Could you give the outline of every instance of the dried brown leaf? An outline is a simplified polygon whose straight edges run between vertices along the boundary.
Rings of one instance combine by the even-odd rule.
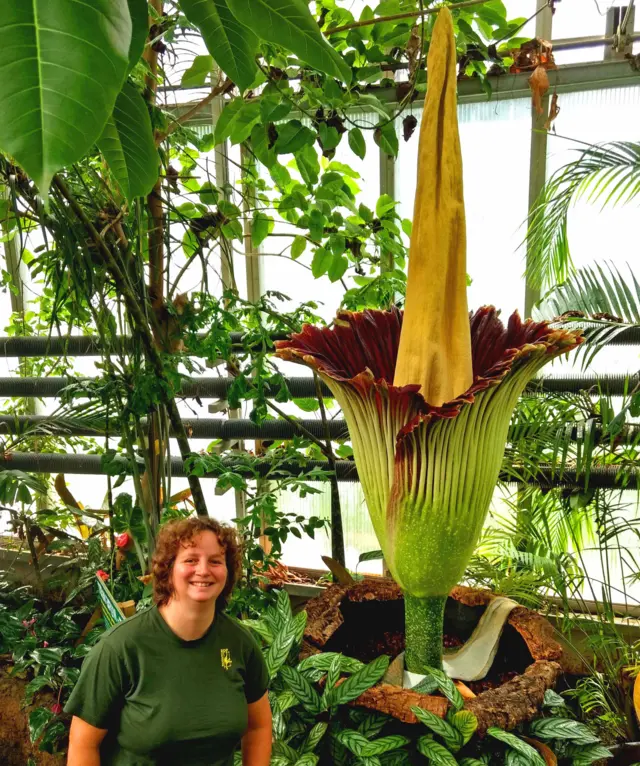
[[[532,92],[533,100],[533,104],[537,114],[539,115],[543,113],[542,100],[548,90],[550,85],[547,73],[544,67],[538,65],[529,79],[529,85]]]

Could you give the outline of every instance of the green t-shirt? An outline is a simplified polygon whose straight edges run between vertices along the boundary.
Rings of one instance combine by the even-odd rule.
[[[109,730],[101,747],[101,766],[231,766],[233,754],[247,726],[247,704],[259,700],[267,689],[268,675],[259,645],[247,629],[223,613],[216,614],[213,625],[201,639],[184,641],[173,632],[155,606],[115,626],[106,633],[86,657],[79,680],[64,709],[95,727]]]

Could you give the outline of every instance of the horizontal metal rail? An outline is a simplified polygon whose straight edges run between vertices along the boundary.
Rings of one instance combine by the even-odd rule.
[[[70,357],[87,356],[101,356],[103,351],[103,344],[98,336],[80,336],[75,335],[61,337],[57,336],[47,337],[0,337],[0,357],[25,357],[66,356]],[[640,327],[632,326],[621,332],[610,341],[610,345],[640,345]],[[113,349],[128,352],[132,346],[132,338],[128,336],[116,336],[113,341]],[[230,333],[231,343],[239,346],[245,336],[241,333]],[[270,336],[272,340],[281,340],[286,338],[287,334],[274,334]],[[571,329],[583,329],[588,326],[581,323],[571,323]],[[205,339],[209,334],[201,333],[198,337]]]
[[[27,472],[99,475],[104,473],[100,456],[47,453],[29,453],[13,452],[0,455],[0,469],[12,469]],[[527,477],[526,483],[536,486],[553,488],[559,486],[580,489],[585,487],[585,478],[570,470],[565,470],[561,473],[545,465],[540,465],[535,478]],[[621,487],[619,469],[615,466],[591,468],[588,486],[592,489],[602,488],[613,489],[637,489],[640,471],[629,471],[626,485]],[[328,462],[310,460],[305,463],[304,467],[294,462],[286,463],[278,463],[276,467],[268,461],[256,466],[255,473],[261,476],[269,476],[275,469],[280,477],[284,472],[298,476],[305,470],[318,470],[330,472]],[[358,482],[358,474],[354,461],[336,461],[336,476],[339,481],[350,482]],[[186,475],[183,463],[180,458],[174,457],[171,461],[171,472],[174,477],[182,477]],[[513,473],[501,473],[500,480],[509,483],[518,483],[514,477],[516,466]],[[250,478],[256,475],[236,463],[237,471]],[[223,464],[223,470],[227,471],[234,468],[234,460],[225,460]],[[205,474],[203,478],[216,478],[220,473],[214,471]]]
[[[0,357],[48,357],[65,356],[69,357],[90,356],[101,357],[104,350],[104,345],[98,336],[87,336],[71,335],[73,336],[32,337],[0,337]],[[134,346],[131,336],[116,336],[112,343],[112,351],[126,353]],[[230,334],[231,344],[236,345],[241,345],[244,333],[235,332]],[[287,334],[274,334],[270,335],[272,340],[286,339]],[[198,337],[205,340],[208,333],[201,333]]]
[[[182,420],[190,438],[229,440],[289,440],[301,434],[301,429],[312,434],[317,439],[326,439],[325,427],[321,419],[305,419],[295,420],[298,425],[283,419],[267,419],[259,426],[249,419],[200,418]],[[44,416],[0,416],[0,437],[5,434],[23,434],[29,431],[60,437],[85,436],[101,437],[107,434],[104,425],[92,427],[84,423],[79,419]],[[596,425],[575,422],[564,424],[564,431],[569,439],[575,441],[579,438],[584,441],[588,429],[588,438],[598,443],[603,437],[602,428]],[[341,441],[349,438],[348,426],[344,419],[327,420],[327,429],[332,440]],[[535,434],[547,424],[544,423],[517,424],[509,433],[509,440]],[[624,443],[637,442],[640,437],[640,424],[625,425],[614,438]],[[117,435],[117,431],[113,428],[110,435]]]
[[[619,396],[628,393],[640,379],[638,375],[617,375],[590,376],[568,375],[546,376],[534,379],[527,387],[527,392],[546,393],[575,393],[586,390],[591,390],[614,396]],[[51,398],[58,397],[70,386],[76,386],[75,396],[79,396],[80,387],[92,385],[93,378],[83,378],[75,379],[67,377],[22,378],[17,376],[0,378],[0,398],[20,397],[35,398]],[[185,378],[177,395],[180,398],[205,398],[225,399],[234,380],[232,377],[210,377]],[[291,394],[295,398],[316,398],[315,380],[310,376],[285,378]],[[324,397],[331,398],[332,394],[326,386],[322,384]],[[275,396],[277,389],[266,391],[267,397]],[[87,387],[87,398],[91,390]]]

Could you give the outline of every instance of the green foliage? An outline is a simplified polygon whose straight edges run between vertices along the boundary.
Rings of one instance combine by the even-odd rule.
[[[590,366],[596,355],[622,332],[632,326],[640,326],[640,286],[630,267],[628,275],[622,274],[611,262],[603,266],[597,264],[577,270],[564,282],[550,290],[543,300],[540,311],[543,316],[552,318],[568,314],[566,320],[569,326],[577,320],[585,323],[585,342],[578,352],[582,357],[582,366],[584,370]]]
[[[122,86],[129,63],[129,53],[132,37],[132,25],[127,0],[97,0],[90,5],[76,0],[54,3],[44,0],[26,4],[18,0],[4,2],[0,28],[0,97],[4,105],[3,119],[0,123],[0,149],[14,156],[34,180],[42,195],[46,196],[52,176],[60,169],[82,159],[101,134]]]
[[[259,74],[259,70],[255,60],[258,46],[258,39],[242,20],[241,16],[236,17],[232,12],[227,0],[181,0],[181,7],[188,19],[199,28],[210,53],[224,73],[243,91],[247,90],[256,80]]]
[[[112,116],[108,120],[102,134],[98,140],[98,146],[104,155],[124,197],[130,201],[136,197],[145,196],[150,193],[158,177],[159,160],[155,145],[149,114],[143,98],[135,87],[127,82],[117,98]]]
[[[416,726],[407,726],[388,716],[352,705],[356,701],[355,690],[361,693],[377,682],[388,663],[388,657],[381,657],[367,664],[334,652],[312,654],[299,662],[298,654],[302,633],[290,644],[294,620],[286,594],[280,592],[275,605],[267,608],[260,619],[245,622],[263,642],[265,657],[287,652],[273,647],[290,647],[286,659],[272,676],[270,697],[273,713],[273,762],[285,766],[293,766],[307,756],[322,766],[333,764],[356,766],[363,763],[378,763],[385,766],[409,766],[421,754],[434,763],[449,766],[487,766],[504,762],[540,766],[543,762],[537,751],[523,739],[523,735],[544,739],[554,751],[573,759],[578,756],[572,749],[578,740],[587,742],[584,759],[576,762],[576,766],[587,766],[590,756],[609,757],[609,753],[583,725],[565,718],[545,718],[512,733],[491,727],[488,737],[476,737],[477,720],[473,713],[450,706],[445,720],[415,706],[412,710],[421,722]],[[352,690],[342,698],[338,692],[348,684]],[[552,694],[547,694],[547,700],[558,708],[558,702]],[[447,689],[448,684],[438,679]]]
[[[548,287],[555,284],[562,284],[573,272],[573,268],[567,234],[567,218],[570,208],[577,200],[585,199],[591,203],[600,203],[604,206],[621,204],[633,200],[640,192],[640,144],[629,142],[612,142],[605,144],[589,146],[579,150],[579,157],[556,171],[547,183],[532,211],[527,238],[528,255],[527,260],[527,276],[531,285]]]
[[[303,62],[342,81],[349,83],[351,79],[350,69],[339,54],[325,41],[306,3],[302,0],[236,0],[227,0],[230,8],[237,19],[241,19],[252,31],[262,39],[292,52]]]

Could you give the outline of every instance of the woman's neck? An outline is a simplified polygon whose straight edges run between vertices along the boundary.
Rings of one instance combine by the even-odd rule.
[[[168,604],[159,607],[159,611],[162,617],[174,633],[183,640],[189,641],[201,638],[209,629],[215,617],[215,601],[210,604],[187,604],[171,599]]]

